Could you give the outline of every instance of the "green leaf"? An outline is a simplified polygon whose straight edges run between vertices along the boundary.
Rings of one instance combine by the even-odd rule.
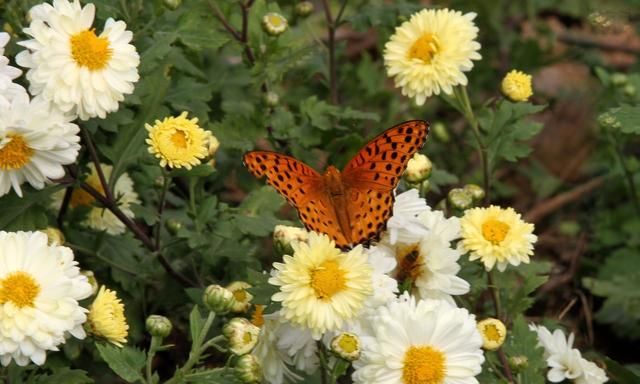
[[[58,369],[54,369],[53,373],[49,375],[43,376],[38,377],[36,382],[39,384],[56,384],[60,383],[71,384],[79,384],[94,383],[93,379],[87,376],[87,372],[83,370],[76,369],[72,369],[68,367],[63,367]]]
[[[271,304],[271,298],[279,289],[275,286],[267,282],[270,277],[269,273],[263,273],[250,269],[247,273],[247,281],[253,286],[246,290],[254,296],[252,302],[256,304],[267,305]]]
[[[613,379],[615,383],[622,384],[635,384],[640,383],[640,376],[636,374],[632,371],[614,360],[607,357],[604,360],[606,365],[607,371],[611,379]]]
[[[623,133],[632,134],[640,134],[640,106],[623,105],[616,108],[612,108],[608,111],[620,124],[620,129]]]
[[[195,304],[189,316],[190,331],[191,337],[192,342],[194,342],[200,338],[204,322],[199,309]]]
[[[143,351],[127,346],[120,348],[112,345],[101,343],[96,343],[96,347],[101,357],[115,373],[128,382],[135,382],[139,381],[144,382],[144,379],[140,371],[144,367],[146,360],[146,355]]]
[[[48,222],[46,214],[47,208],[41,204],[47,203],[51,194],[57,190],[61,189],[60,186],[52,188],[46,188],[40,191],[36,191],[25,185],[22,186],[23,194],[22,199],[12,191],[0,199],[0,229],[7,230],[34,230],[46,228]]]
[[[522,356],[526,358],[527,364],[512,373],[519,375],[522,383],[535,384],[545,384],[545,373],[548,368],[543,356],[544,351],[542,347],[537,347],[538,342],[537,335],[534,331],[529,330],[528,326],[522,315],[518,315],[514,321],[511,328],[507,333],[507,339],[502,347],[508,358]]]
[[[234,369],[224,367],[226,368],[219,368],[195,370],[184,377],[186,383],[203,384],[241,384],[242,382],[237,376]]]
[[[212,28],[211,25],[218,22],[211,16],[211,12],[206,13],[202,12],[185,12],[178,22],[178,35],[181,42],[193,50],[200,51],[204,49],[216,50],[229,41],[228,34],[218,28]]]

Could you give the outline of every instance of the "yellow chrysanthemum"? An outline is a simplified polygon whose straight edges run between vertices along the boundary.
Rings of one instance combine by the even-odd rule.
[[[506,75],[502,81],[501,86],[502,93],[508,98],[513,101],[527,101],[529,97],[531,97],[533,93],[532,88],[532,76],[523,72],[516,70],[512,70]]]
[[[497,350],[504,343],[506,336],[507,331],[505,326],[500,320],[493,318],[488,318],[478,322],[477,327],[482,337],[483,343],[483,348],[487,350]]]
[[[511,208],[504,209],[496,206],[491,206],[487,208],[475,208],[467,210],[461,220],[462,234],[462,245],[465,250],[470,252],[470,260],[480,259],[488,272],[497,264],[497,269],[503,272],[508,264],[516,265],[529,262],[529,256],[533,254],[533,244],[537,241],[537,236],[533,234],[534,225],[523,221],[520,215]]]
[[[342,253],[326,235],[310,233],[308,242],[296,242],[292,244],[294,251],[294,256],[285,255],[282,263],[274,263],[274,267],[277,271],[274,277],[269,279],[269,283],[280,287],[280,291],[272,296],[272,300],[282,302],[281,316],[293,323],[310,329],[315,339],[319,339],[324,332],[338,329],[344,322],[357,316],[366,298],[372,294],[372,268],[368,263],[362,247],[358,246],[347,253]]]
[[[425,9],[412,16],[410,20],[398,27],[385,46],[384,59],[388,75],[394,78],[396,87],[402,88],[402,94],[414,98],[418,105],[422,105],[428,97],[434,94],[438,95],[441,91],[447,94],[451,94],[455,85],[467,85],[467,79],[464,73],[471,70],[473,66],[472,60],[478,60],[482,58],[478,51],[482,46],[476,41],[478,30],[473,21],[475,13],[462,14],[461,12],[447,9]]]
[[[156,120],[154,125],[145,124],[146,129],[149,131],[149,137],[146,141],[149,146],[149,152],[155,155],[160,161],[161,166],[168,166],[172,168],[179,168],[184,167],[190,170],[192,166],[201,164],[201,159],[205,158],[209,152],[210,137],[211,133],[199,127],[197,118],[187,119],[187,112],[182,112],[180,116],[176,117],[167,117],[162,121]]]
[[[124,306],[114,291],[108,289],[104,286],[102,286],[90,308],[88,318],[88,323],[92,334],[96,336],[101,337],[121,348],[126,341],[129,327],[124,314]]]

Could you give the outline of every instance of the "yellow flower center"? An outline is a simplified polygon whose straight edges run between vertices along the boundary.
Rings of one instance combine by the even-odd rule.
[[[173,145],[182,149],[186,149],[188,144],[187,140],[187,136],[184,131],[180,130],[176,130],[171,136],[170,139]]]
[[[501,337],[501,336],[499,331],[495,324],[486,324],[483,328],[483,334],[485,338],[491,341],[500,343]]]
[[[34,307],[34,302],[40,291],[40,287],[34,278],[26,272],[19,271],[10,274],[0,281],[0,304],[11,302],[19,308],[28,307]]]
[[[267,16],[268,22],[270,25],[274,27],[279,27],[283,25],[283,19],[281,16],[277,15],[269,15]]]
[[[112,51],[109,40],[103,37],[97,37],[94,29],[83,31],[71,36],[70,40],[72,57],[79,66],[86,67],[92,71],[103,69],[107,64],[112,55]]]
[[[482,234],[485,239],[495,245],[500,244],[504,240],[508,233],[510,228],[509,225],[499,220],[489,219],[482,224]]]
[[[338,345],[341,350],[349,354],[353,353],[358,351],[359,347],[359,343],[357,338],[352,335],[348,334],[342,334],[338,340]]]
[[[426,33],[413,43],[410,49],[408,55],[409,59],[417,59],[422,60],[425,64],[429,64],[432,60],[435,55],[439,52],[440,48],[439,39],[435,35],[430,33]]]
[[[346,288],[344,271],[340,269],[338,263],[334,261],[326,261],[311,272],[311,285],[315,292],[318,299],[325,300],[329,299],[339,292]]]
[[[237,302],[245,302],[247,299],[247,294],[245,290],[244,289],[240,289],[240,290],[233,291],[233,295]]]
[[[405,352],[403,367],[403,384],[439,384],[444,383],[445,371],[445,357],[443,353],[429,346],[412,346]]]
[[[77,188],[72,191],[71,199],[69,204],[71,208],[75,208],[79,206],[91,206],[95,200],[93,196],[84,190]],[[104,190],[102,186],[97,177],[90,177],[86,179],[86,183],[102,194],[104,195]]]
[[[0,170],[8,170],[21,169],[24,165],[28,163],[34,151],[27,144],[22,136],[18,134],[9,134],[10,141],[3,146],[0,150]]]
[[[244,343],[246,344],[250,343],[253,339],[252,333],[247,331],[246,333],[245,331],[242,338]]]
[[[264,324],[264,319],[263,314],[265,306],[263,305],[256,305],[255,309],[252,315],[251,321],[254,325],[258,327],[262,327]]]

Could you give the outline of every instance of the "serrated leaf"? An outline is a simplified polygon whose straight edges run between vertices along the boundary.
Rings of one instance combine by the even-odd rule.
[[[215,368],[213,369],[207,369],[197,370],[184,376],[184,378],[186,383],[203,384],[241,384],[242,382],[237,376],[232,368]]]
[[[256,304],[267,305],[271,303],[271,297],[278,291],[277,287],[273,285],[268,283],[268,279],[271,278],[269,274],[256,271],[252,270],[248,270],[247,277],[247,281],[253,286],[246,290],[253,295],[252,301]]]
[[[620,124],[620,129],[623,133],[634,134],[640,134],[640,106],[622,105],[622,106],[615,108],[610,109],[608,112],[615,117]]]
[[[0,198],[0,229],[7,230],[33,230],[45,228],[47,225],[46,209],[42,206],[42,202],[47,202],[49,195],[62,187],[47,188],[39,191],[32,190],[29,186],[22,185],[23,197],[21,198],[12,191],[8,194]]]
[[[62,367],[62,368],[55,370],[51,375],[41,376],[35,381],[39,384],[56,384],[60,383],[71,384],[83,384],[92,383],[95,381],[87,376],[87,372],[83,370],[76,369],[72,369],[67,367]]]
[[[141,370],[144,366],[146,361],[146,355],[143,351],[127,346],[121,348],[107,344],[101,343],[96,343],[96,347],[101,357],[118,376],[129,382],[135,382],[139,381],[144,382],[144,378],[141,374]]]

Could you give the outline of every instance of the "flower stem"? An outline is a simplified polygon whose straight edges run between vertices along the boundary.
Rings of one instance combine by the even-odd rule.
[[[159,250],[161,247],[161,229],[163,221],[163,212],[165,204],[166,199],[166,195],[171,181],[171,178],[167,176],[163,168],[163,184],[160,195],[159,199],[157,215],[157,221],[155,231],[155,248]]]
[[[158,347],[160,347],[162,342],[162,337],[153,336],[152,337],[148,353],[147,352],[146,369],[146,382],[149,384],[153,383],[152,376],[153,372],[152,371],[152,365],[153,359],[157,351]]]

